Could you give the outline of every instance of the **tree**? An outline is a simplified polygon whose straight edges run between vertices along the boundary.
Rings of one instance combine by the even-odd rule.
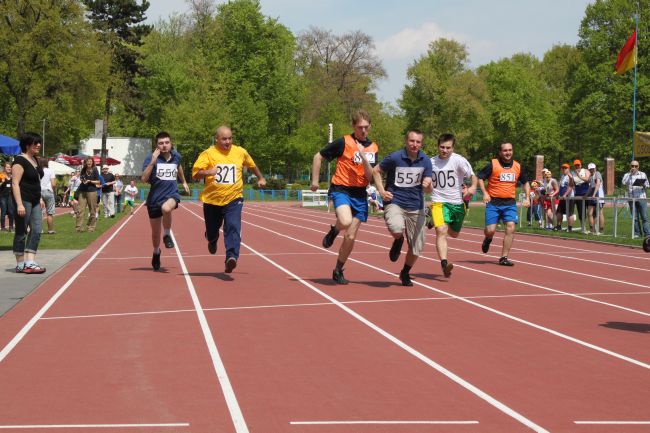
[[[143,0],[140,5],[134,0],[82,0],[88,9],[88,16],[91,21],[101,40],[105,45],[111,57],[109,76],[110,78],[106,88],[101,153],[102,165],[106,156],[106,143],[111,105],[114,90],[118,90],[118,95],[129,111],[135,112],[139,111],[137,89],[134,83],[136,76],[143,72],[137,62],[139,55],[135,47],[141,46],[143,37],[151,31],[151,27],[142,23],[146,18],[145,13],[149,6],[149,1]]]
[[[10,121],[17,135],[22,134],[28,128],[40,130],[41,120],[48,119],[49,142],[56,143],[74,139],[83,128],[82,124],[89,121],[96,107],[93,102],[104,78],[101,74],[101,68],[104,64],[102,51],[83,17],[83,11],[76,0],[55,0],[48,2],[33,2],[21,0],[9,2],[0,2],[0,15],[2,22],[0,29],[0,95],[5,94],[7,103],[0,112],[0,117],[8,130]],[[47,151],[56,148],[48,146]]]

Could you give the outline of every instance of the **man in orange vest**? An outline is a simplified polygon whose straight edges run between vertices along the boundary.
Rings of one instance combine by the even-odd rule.
[[[517,182],[523,184],[525,193],[523,204],[527,208],[530,204],[530,187],[527,177],[519,163],[513,160],[513,145],[509,143],[501,143],[498,158],[493,159],[489,164],[478,173],[478,183],[483,195],[483,200],[486,205],[485,212],[485,238],[482,244],[482,253],[487,253],[495,232],[498,221],[502,220],[505,225],[505,232],[499,264],[505,266],[514,266],[513,262],[507,258],[514,238],[514,234],[518,217],[516,202],[516,188]],[[487,190],[484,180],[488,181]]]
[[[369,114],[363,110],[358,110],[352,117],[353,133],[338,139],[330,143],[313,156],[311,191],[316,191],[319,187],[319,177],[322,161],[337,158],[336,170],[331,180],[329,191],[329,196],[334,204],[337,219],[323,239],[322,244],[324,248],[328,248],[332,245],[340,230],[346,230],[332,277],[337,284],[349,284],[343,274],[343,267],[353,248],[356,234],[361,223],[367,221],[368,207],[366,187],[372,178],[372,165],[376,164],[378,151],[378,146],[367,137],[371,123]]]

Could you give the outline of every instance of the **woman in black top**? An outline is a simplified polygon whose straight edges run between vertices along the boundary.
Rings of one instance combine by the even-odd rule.
[[[34,260],[40,239],[42,227],[42,212],[40,204],[41,194],[40,180],[43,176],[43,170],[38,166],[37,155],[41,152],[42,138],[36,133],[26,133],[20,139],[20,146],[22,153],[15,158],[12,167],[12,190],[16,212],[15,223],[15,233],[13,245],[13,251],[16,257],[17,264],[16,273],[39,274],[45,272],[45,268],[38,265]],[[29,236],[26,234],[29,226]]]
[[[1,230],[13,231],[14,223],[14,209],[12,195],[11,175],[12,171],[11,167],[11,163],[7,162],[4,165],[4,169],[5,175],[2,182],[0,182],[0,214]],[[8,219],[8,226],[5,226],[5,215]]]
[[[81,182],[77,190],[79,194],[76,221],[76,231],[79,232],[83,231],[82,227],[86,205],[89,211],[89,216],[87,224],[87,229],[90,233],[95,230],[97,215],[97,188],[100,184],[99,172],[95,166],[93,158],[89,156],[85,158],[83,166],[81,170],[80,177]]]

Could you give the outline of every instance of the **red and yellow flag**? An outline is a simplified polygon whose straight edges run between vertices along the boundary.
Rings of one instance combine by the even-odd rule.
[[[636,30],[630,37],[625,44],[619,54],[615,67],[615,74],[620,75],[635,67],[636,62],[637,53],[636,38]]]

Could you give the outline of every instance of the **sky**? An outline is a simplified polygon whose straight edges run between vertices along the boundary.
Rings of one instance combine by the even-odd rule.
[[[308,0],[261,0],[262,14],[274,18],[287,27],[296,35],[313,27],[330,30],[337,34],[360,30],[373,38],[377,55],[381,60],[389,76],[378,83],[377,95],[381,101],[396,105],[406,82],[406,72],[409,66],[426,52],[430,42],[442,37],[459,41],[467,46],[470,64],[472,68],[523,52],[532,54],[541,59],[545,52],[557,44],[577,44],[578,32],[586,7],[592,1],[584,0],[359,0],[322,0],[313,2]],[[147,21],[154,24],[161,19],[165,19],[174,13],[182,13],[188,10],[186,0],[150,0]]]

